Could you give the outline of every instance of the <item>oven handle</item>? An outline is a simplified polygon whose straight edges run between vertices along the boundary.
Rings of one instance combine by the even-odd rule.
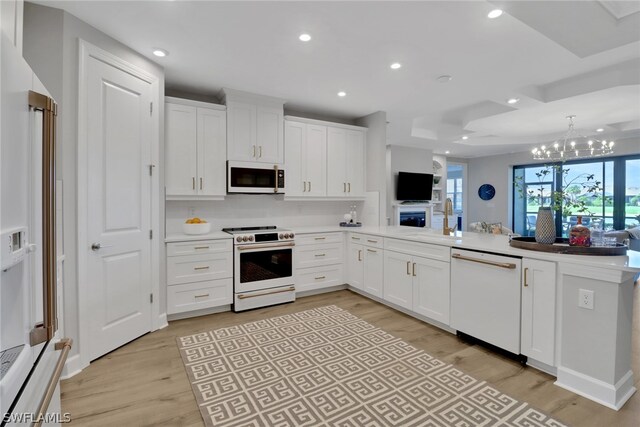
[[[282,293],[295,291],[295,286],[288,287],[290,288],[275,291],[259,293],[260,294],[250,294],[248,295],[240,294],[236,297],[239,299],[244,299],[263,296],[268,295]]]
[[[285,243],[271,244],[253,245],[243,246],[238,246],[237,249],[241,251],[244,250],[256,249],[271,248],[287,247],[291,247],[295,246],[295,242],[289,242]]]

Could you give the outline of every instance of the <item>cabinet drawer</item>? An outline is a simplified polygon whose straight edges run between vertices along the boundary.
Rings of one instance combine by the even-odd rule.
[[[443,261],[450,262],[450,247],[418,242],[414,242],[397,239],[385,238],[384,249],[428,258]]]
[[[320,289],[344,284],[343,273],[343,269],[342,265],[331,265],[333,266],[316,267],[312,268],[298,269],[296,271],[296,291],[299,292]]]
[[[341,264],[343,261],[343,246],[341,243],[337,244],[322,244],[302,246],[296,246],[296,268],[303,268],[337,264]]]
[[[197,255],[221,252],[227,252],[231,253],[233,248],[233,244],[231,239],[225,239],[223,240],[210,240],[186,242],[170,243],[167,244],[167,256],[169,257],[187,255]]]
[[[232,277],[233,266],[232,253],[218,253],[203,255],[198,255],[175,257],[167,257],[167,281],[168,285],[173,285],[186,283],[212,280]]]
[[[224,305],[232,303],[233,297],[233,278],[222,279],[171,286],[167,286],[167,313],[172,314]]]
[[[329,233],[317,233],[301,235],[296,235],[296,245],[301,246],[306,245],[326,243],[343,243],[343,232],[331,232]]]
[[[384,240],[382,237],[377,236],[358,233],[350,233],[349,240],[350,242],[378,248],[383,248],[383,244]]]

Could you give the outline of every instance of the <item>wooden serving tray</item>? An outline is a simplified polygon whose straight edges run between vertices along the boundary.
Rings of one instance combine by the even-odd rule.
[[[614,246],[590,247],[570,246],[567,238],[557,238],[554,244],[541,244],[536,242],[534,237],[513,237],[510,242],[510,246],[521,249],[564,254],[583,255],[606,256],[613,256],[626,255],[628,246],[618,243]]]

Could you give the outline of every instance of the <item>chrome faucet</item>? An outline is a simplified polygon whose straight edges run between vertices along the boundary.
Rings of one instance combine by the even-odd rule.
[[[453,214],[453,209],[452,200],[449,198],[447,198],[444,205],[444,209],[443,230],[443,235],[450,235],[450,234],[455,232],[455,227],[451,228],[450,229],[448,220],[449,216]]]

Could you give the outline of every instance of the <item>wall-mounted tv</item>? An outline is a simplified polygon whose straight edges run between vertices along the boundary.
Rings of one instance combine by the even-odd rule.
[[[398,172],[396,199],[403,201],[427,201],[432,199],[433,174],[402,172]]]

